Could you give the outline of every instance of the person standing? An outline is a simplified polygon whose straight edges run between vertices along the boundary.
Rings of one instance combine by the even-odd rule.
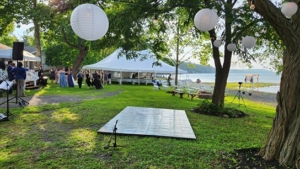
[[[107,86],[108,82],[107,84],[108,80],[108,74],[105,70],[104,75],[104,84],[106,84]]]
[[[60,74],[58,73],[60,73],[60,69],[58,69],[60,68],[56,69],[55,74],[55,79],[56,83],[59,83],[59,78]]]
[[[70,87],[74,87],[74,85],[72,73],[72,69],[70,67],[68,73],[67,79],[69,88]]]
[[[43,77],[42,78],[43,74],[43,71],[42,66],[40,66],[38,72],[39,81],[39,85],[43,84],[42,83]]]
[[[59,73],[60,74],[59,79],[60,88],[61,87],[67,87],[68,86],[67,81],[65,74],[65,70],[66,69],[62,68]]]
[[[18,96],[22,97],[26,97],[25,92],[25,84],[26,74],[26,70],[21,66],[23,66],[22,62],[18,62],[17,65],[18,66],[11,71],[11,72],[15,74],[17,83],[17,88]]]
[[[84,75],[82,71],[80,71],[77,76],[77,79],[79,88],[83,87],[82,86],[83,79]]]
[[[109,70],[108,75],[108,82],[110,86],[111,84],[111,72]]]
[[[13,61],[11,60],[9,60],[8,63],[7,69],[8,79],[9,81],[13,81],[14,80],[12,70],[13,69],[12,65]],[[9,89],[9,94],[12,94],[12,88]]]
[[[171,86],[171,75],[170,73],[167,80],[168,82],[168,86]]]
[[[51,68],[50,73],[50,78],[52,84],[55,79],[55,69],[53,68]]]
[[[90,74],[88,70],[86,70],[86,83],[88,88],[90,88],[91,84],[91,78]]]

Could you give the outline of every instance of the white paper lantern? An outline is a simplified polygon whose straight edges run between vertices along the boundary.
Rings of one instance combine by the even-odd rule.
[[[222,45],[222,41],[220,40],[215,40],[213,43],[214,46],[218,48],[219,47]]]
[[[218,21],[218,15],[213,10],[206,8],[199,11],[198,11],[194,18],[194,21],[196,28],[202,31],[208,31],[213,29],[216,25]]]
[[[227,50],[231,52],[235,50],[236,49],[236,45],[233,43],[231,43],[227,45]]]
[[[242,43],[243,47],[247,48],[251,48],[254,47],[256,43],[256,39],[252,36],[247,36],[242,39]]]
[[[93,4],[83,4],[78,6],[77,6],[72,13],[71,16],[70,23],[71,21],[71,26],[76,35],[83,39],[93,41],[99,39],[105,35],[108,30],[109,24],[109,22],[107,16],[103,10],[97,6]]]
[[[297,4],[294,2],[289,2],[285,3],[282,5],[281,12],[288,18],[289,18],[297,12],[298,8]]]

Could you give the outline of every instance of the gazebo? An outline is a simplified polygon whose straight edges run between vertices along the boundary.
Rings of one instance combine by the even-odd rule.
[[[246,74],[245,77],[244,82],[245,80],[245,85],[248,83],[246,82],[250,82],[252,90],[254,87],[254,83],[255,79],[253,78],[256,78],[256,83],[259,84],[259,74]]]

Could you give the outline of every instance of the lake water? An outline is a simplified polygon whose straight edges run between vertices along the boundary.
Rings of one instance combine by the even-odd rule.
[[[274,86],[264,87],[256,89],[253,90],[255,90],[264,92],[275,93],[279,90],[279,86],[281,77],[281,75],[277,75],[276,73],[270,72],[266,72],[262,73],[257,73],[259,74],[259,78],[254,77],[254,84],[260,83],[260,82],[271,83],[275,83],[279,85]],[[192,74],[180,75],[180,79],[186,79],[184,78],[191,79],[195,83],[198,78],[203,82],[215,82],[215,74],[213,73],[199,73],[197,74]],[[243,73],[230,73],[228,78],[227,82],[243,82],[244,84],[245,75],[247,74]]]

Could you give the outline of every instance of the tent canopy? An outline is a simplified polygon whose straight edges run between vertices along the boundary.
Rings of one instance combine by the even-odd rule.
[[[8,59],[12,59],[12,48],[2,44],[0,44],[0,58]],[[31,53],[24,50],[23,51],[23,60],[26,61],[41,61],[41,58],[38,57],[32,54]]]
[[[87,65],[83,66],[82,70],[83,69],[102,70],[116,71],[125,72],[145,72],[166,73],[174,73],[175,71],[175,67],[169,65],[161,61],[158,62],[162,65],[161,66],[157,66],[152,64],[156,61],[156,58],[154,54],[149,50],[145,50],[139,51],[136,52],[138,56],[137,58],[129,60],[127,60],[125,55],[126,54],[122,53],[122,49],[118,49],[110,55],[108,56],[104,59],[94,64]],[[179,69],[178,68],[178,73],[186,73],[188,72],[183,70]]]

